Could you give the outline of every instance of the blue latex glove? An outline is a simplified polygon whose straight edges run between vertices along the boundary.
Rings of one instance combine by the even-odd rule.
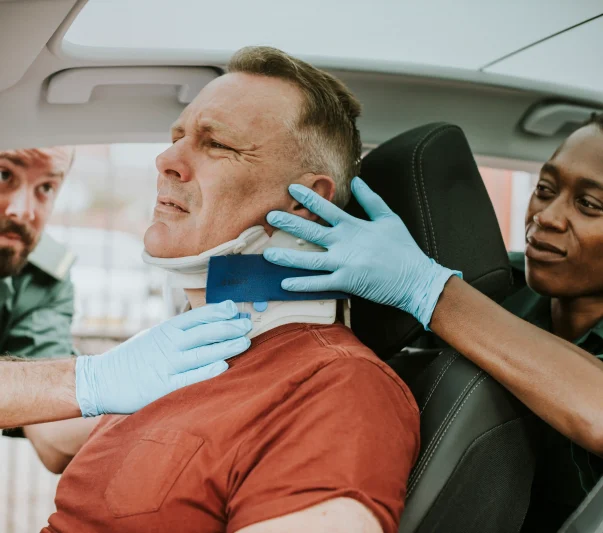
[[[365,221],[351,216],[304,186],[291,184],[289,192],[295,199],[333,227],[327,227],[284,212],[274,211],[268,214],[267,219],[270,224],[305,240],[326,248],[327,252],[306,252],[275,248],[265,250],[264,257],[275,264],[306,269],[331,271],[331,274],[311,277],[288,278],[282,281],[283,289],[302,292],[313,291],[343,291],[378,303],[396,307],[413,315],[427,329],[440,294],[451,275],[462,276],[460,272],[447,269],[425,255],[411,236],[402,220],[357,176],[352,182],[352,192],[372,221]]]
[[[163,396],[185,386],[212,378],[224,372],[228,367],[224,359],[240,354],[250,346],[250,340],[245,336],[253,327],[249,319],[238,319],[238,309],[232,301],[226,301],[221,303],[198,308],[173,318],[138,335],[102,355],[92,356],[81,356],[76,359],[76,397],[84,417],[95,416],[107,413],[130,414]]]

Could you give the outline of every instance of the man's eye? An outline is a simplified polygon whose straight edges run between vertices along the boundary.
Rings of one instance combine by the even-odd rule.
[[[10,171],[6,170],[1,170],[0,168],[0,182],[5,182],[9,181],[12,175]]]
[[[232,149],[216,141],[211,141],[210,144],[211,147],[214,148],[226,150],[230,150]]]
[[[44,195],[48,195],[54,192],[55,188],[54,184],[50,183],[45,183],[39,186],[39,187],[41,191]]]

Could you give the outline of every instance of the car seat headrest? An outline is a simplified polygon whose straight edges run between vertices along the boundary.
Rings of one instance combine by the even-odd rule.
[[[446,267],[462,271],[464,280],[497,302],[501,301],[509,291],[512,282],[507,254],[494,209],[465,136],[459,127],[444,123],[434,123],[410,130],[381,145],[368,154],[362,161],[361,176],[374,191],[385,199],[390,208],[401,217],[413,237],[424,252]],[[386,358],[414,340],[424,331],[421,325],[410,315],[394,308],[380,305],[358,298],[353,298],[351,312],[352,328],[361,341],[371,348],[382,358]],[[366,219],[365,213],[353,198],[346,210],[354,216]]]

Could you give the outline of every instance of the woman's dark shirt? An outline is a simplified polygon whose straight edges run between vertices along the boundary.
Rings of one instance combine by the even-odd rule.
[[[538,435],[538,464],[530,508],[523,531],[556,531],[561,524],[581,502],[603,473],[603,460],[578,446],[543,422],[539,422]],[[551,333],[552,328],[551,309],[551,299],[536,293],[527,286],[525,280],[525,261],[523,253],[510,253],[509,258],[513,269],[516,291],[502,303],[503,307],[517,316]],[[599,358],[603,358],[603,319],[573,343]]]

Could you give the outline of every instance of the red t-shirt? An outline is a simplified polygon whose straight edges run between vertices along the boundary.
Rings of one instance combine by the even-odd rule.
[[[233,533],[246,526],[297,511],[336,497],[354,498],[372,510],[386,533],[395,533],[403,507],[407,480],[419,450],[419,414],[415,401],[404,383],[342,324],[327,326],[288,324],[256,337],[248,351],[229,361],[230,369],[219,377],[178,390],[145,407],[131,416],[105,416],[61,477],[56,496],[57,512],[50,517],[45,533],[124,532]]]

